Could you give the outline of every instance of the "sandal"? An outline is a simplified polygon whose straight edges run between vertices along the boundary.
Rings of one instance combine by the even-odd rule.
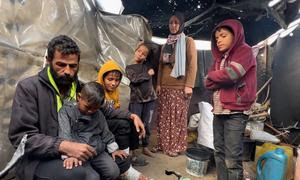
[[[157,147],[153,147],[151,150],[152,153],[157,153],[159,151],[163,151]]]
[[[132,166],[144,166],[148,165],[149,162],[148,162],[143,158],[140,156],[135,156],[131,157],[131,162]]]
[[[175,152],[171,152],[166,154],[171,157],[175,157],[179,156],[179,153]]]
[[[142,153],[147,156],[152,157],[154,157],[150,150],[146,147],[144,147]]]

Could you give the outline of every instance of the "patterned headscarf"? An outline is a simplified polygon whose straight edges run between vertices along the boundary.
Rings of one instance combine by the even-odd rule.
[[[167,42],[164,46],[162,52],[163,57],[162,58],[164,64],[169,64],[173,66],[173,67],[172,71],[170,75],[175,78],[177,78],[181,76],[185,76],[186,60],[186,37],[184,33],[183,34],[184,28],[184,15],[181,13],[177,11],[170,18],[170,19],[174,16],[178,19],[180,24],[179,26],[179,30],[174,34],[169,34],[167,41]],[[174,60],[171,56],[174,52],[175,51],[175,62]]]
[[[168,54],[172,54],[174,50],[174,45],[177,41],[180,36],[180,35],[184,30],[184,17],[183,13],[176,11],[175,13],[171,15],[169,19],[174,16],[179,20],[180,24],[179,30],[175,34],[171,34],[171,32],[168,37],[167,42],[164,47],[163,49],[163,53]],[[166,56],[165,59],[166,61]]]
[[[176,35],[182,33],[184,30],[184,23],[185,19],[184,21],[185,17],[184,19],[184,14],[178,11],[176,11],[170,18],[170,20],[172,16],[174,16],[179,20],[180,24],[180,26],[178,32],[177,32],[174,34],[171,35]]]

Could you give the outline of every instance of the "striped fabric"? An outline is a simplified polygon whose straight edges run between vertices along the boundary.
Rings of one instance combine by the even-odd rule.
[[[230,62],[230,66],[226,67],[225,69],[229,76],[231,80],[235,81],[235,80],[239,79],[239,77],[243,76],[246,72],[242,65],[236,62]]]
[[[225,114],[231,114],[231,111],[228,109],[223,109],[222,104],[220,100],[220,91],[218,90],[214,92],[213,95],[213,101],[214,105],[213,114],[218,114],[216,115]]]
[[[226,52],[220,64],[220,70],[225,69],[228,73],[230,77],[233,81],[239,78],[239,76],[243,76],[246,72],[242,65],[238,63],[234,62],[231,62],[230,65],[231,66],[225,67],[225,61],[228,56],[228,55]],[[224,115],[240,113],[242,112],[240,111],[232,111],[229,109],[224,109],[222,104],[220,100],[220,90],[216,90],[213,94],[213,106],[214,104],[213,114],[218,115]],[[248,111],[243,111],[242,113],[248,115],[251,113]],[[237,72],[233,69],[237,69],[239,73],[240,74],[236,73]],[[232,66],[234,67],[229,67]]]

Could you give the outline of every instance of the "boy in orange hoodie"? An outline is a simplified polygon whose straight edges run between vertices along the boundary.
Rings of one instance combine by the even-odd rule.
[[[119,95],[119,91],[118,87],[120,84],[122,77],[122,71],[118,64],[113,60],[108,60],[100,69],[98,75],[98,82],[104,87],[105,95],[105,102],[114,109],[119,109],[120,107]],[[134,126],[131,126],[131,123],[126,119],[115,118],[107,119],[107,122],[110,130],[115,136],[116,141],[118,144],[120,149],[125,150],[129,155],[129,147],[131,143],[130,139],[132,128],[135,127],[137,132],[141,138],[145,136],[145,129],[143,123],[139,117],[135,114],[131,113],[128,110],[129,115],[129,119],[133,121]],[[129,177],[133,177],[137,179],[141,180],[148,179],[144,175],[134,169],[131,166],[128,172]]]

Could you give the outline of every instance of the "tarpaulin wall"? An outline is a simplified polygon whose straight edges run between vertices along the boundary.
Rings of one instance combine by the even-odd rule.
[[[293,31],[293,35],[278,39],[276,45],[276,50],[274,55],[274,59],[272,67],[273,77],[271,85],[271,119],[275,127],[291,127],[296,126],[291,131],[289,138],[292,142],[291,143],[299,144],[300,140],[299,134],[300,132],[300,100],[299,96],[300,90],[300,43],[300,28],[299,26]]]

